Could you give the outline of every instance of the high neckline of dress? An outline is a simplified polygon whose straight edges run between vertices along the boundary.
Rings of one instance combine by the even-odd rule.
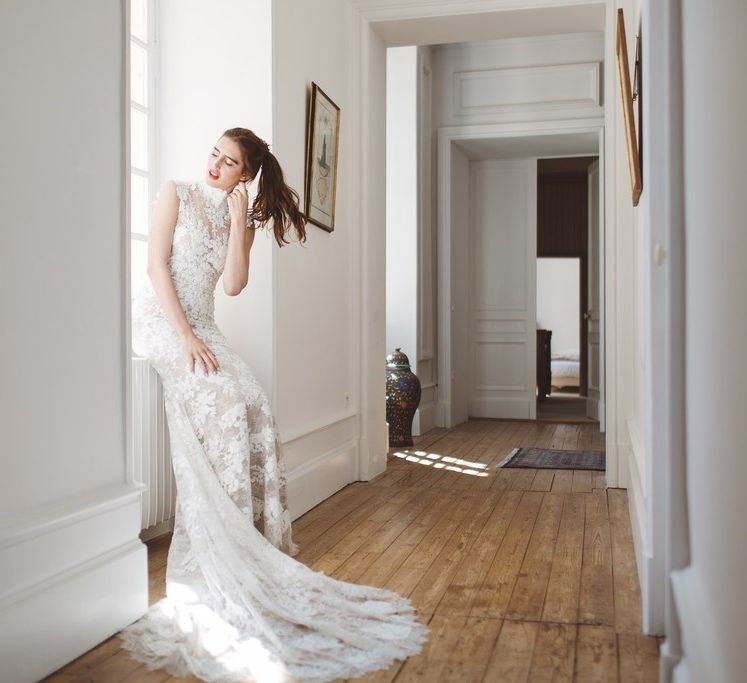
[[[228,193],[221,188],[214,187],[207,184],[206,180],[200,180],[198,184],[207,198],[208,198],[217,206],[227,201]]]

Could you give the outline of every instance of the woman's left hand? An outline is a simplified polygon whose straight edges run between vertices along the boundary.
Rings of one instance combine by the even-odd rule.
[[[248,195],[244,181],[239,181],[233,190],[227,195],[230,217],[232,226],[244,228],[246,226],[248,207]]]

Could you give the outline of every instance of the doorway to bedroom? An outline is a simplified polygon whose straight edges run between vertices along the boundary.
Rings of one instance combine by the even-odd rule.
[[[598,155],[537,159],[537,181],[536,354],[537,392],[536,417],[541,420],[597,421],[599,414],[601,360],[599,350],[599,312],[600,270],[598,205],[595,200],[598,181]]]

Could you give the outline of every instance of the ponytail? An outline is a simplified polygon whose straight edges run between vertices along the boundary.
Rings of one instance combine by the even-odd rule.
[[[244,165],[254,178],[261,170],[258,191],[250,210],[253,220],[263,226],[272,221],[275,238],[280,247],[291,242],[286,239],[286,233],[294,227],[300,242],[305,242],[307,238],[305,229],[306,219],[298,208],[299,194],[285,183],[283,171],[277,159],[269,150],[269,146],[251,131],[243,128],[232,128],[222,134],[231,138],[239,144],[244,155]]]

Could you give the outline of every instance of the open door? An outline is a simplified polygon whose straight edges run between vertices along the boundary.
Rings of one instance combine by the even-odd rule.
[[[600,256],[601,252],[600,227],[600,186],[599,159],[589,165],[587,173],[588,189],[588,236],[587,281],[588,291],[586,299],[587,309],[583,314],[587,329],[587,356],[588,364],[586,410],[588,417],[600,420],[600,428],[604,430],[602,422],[604,418],[601,403],[603,361],[603,348],[601,344],[601,282]]]
[[[470,346],[468,356],[470,364],[469,415],[473,417],[536,419],[536,355],[537,163],[536,158],[520,159],[493,159],[471,162],[470,167],[470,211],[467,238],[470,249],[469,259],[461,273],[470,278],[470,315],[466,325]]]

